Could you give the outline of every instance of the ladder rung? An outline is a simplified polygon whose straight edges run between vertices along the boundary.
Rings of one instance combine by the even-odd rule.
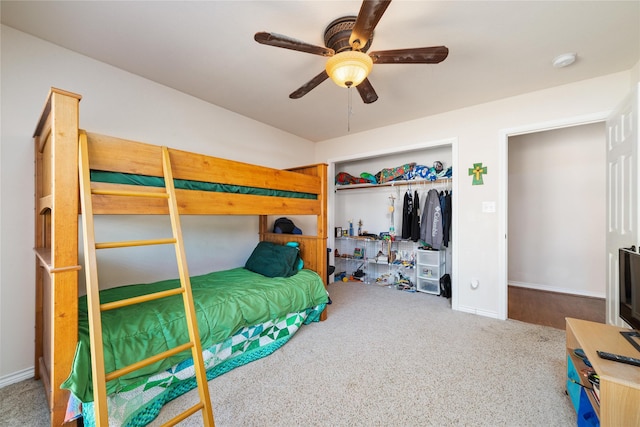
[[[157,245],[166,244],[174,244],[178,241],[174,238],[165,238],[161,239],[137,240],[114,242],[104,242],[95,244],[96,249],[105,249],[118,248],[138,246]]]
[[[193,347],[193,342],[189,342],[171,349],[159,354],[150,357],[115,371],[109,373],[105,375],[106,381],[110,381],[154,363],[189,349]]]
[[[178,415],[173,418],[160,426],[162,427],[175,425],[202,409],[205,405],[201,402],[197,403],[197,404]]]
[[[159,198],[168,198],[169,196],[166,192],[156,192],[134,191],[116,190],[96,189],[92,189],[91,193],[95,195],[117,196],[134,197]]]
[[[184,292],[184,288],[177,288],[164,291],[157,292],[145,295],[120,300],[108,303],[101,304],[100,307],[101,311],[106,311],[142,303],[150,301],[180,294]]]

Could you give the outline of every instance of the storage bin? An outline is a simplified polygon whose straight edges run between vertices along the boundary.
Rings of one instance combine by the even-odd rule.
[[[568,354],[567,359],[567,375],[566,388],[577,414],[577,425],[580,427],[599,427],[599,420],[584,387],[580,386],[580,375],[575,367],[572,358]]]
[[[417,278],[416,289],[417,291],[440,295],[440,279],[445,273],[445,251],[420,250],[420,248],[417,252]]]
[[[599,427],[599,420],[591,403],[584,388],[580,387],[581,390],[580,395],[579,409],[577,413],[577,423],[578,427]]]
[[[580,397],[582,388],[580,384],[577,384],[573,381],[580,382],[580,378],[578,373],[575,367],[571,356],[567,356],[567,375],[566,388],[568,395],[569,395],[575,410],[577,413],[579,411],[580,401]]]
[[[423,292],[439,295],[440,291],[439,280],[437,279],[432,280],[423,278],[418,278],[417,282],[417,286],[416,290]]]

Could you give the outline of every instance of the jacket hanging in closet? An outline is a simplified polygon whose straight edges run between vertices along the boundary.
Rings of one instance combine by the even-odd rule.
[[[438,190],[432,189],[428,191],[424,209],[422,213],[420,238],[424,241],[426,245],[430,246],[434,249],[438,250],[441,248],[443,239],[442,218],[442,212]]]
[[[452,196],[450,191],[440,192],[440,199],[442,212],[443,246],[447,248],[450,239],[452,216]]]
[[[420,205],[418,193],[416,190],[413,197],[413,207],[411,220],[411,224],[410,237],[413,242],[417,242],[420,238],[421,225],[420,224],[420,212],[419,207]]]
[[[411,232],[413,220],[413,210],[414,202],[412,197],[409,191],[407,191],[404,196],[403,207],[403,214],[402,218],[403,220],[402,224],[402,228],[401,239],[409,239],[411,236]]]

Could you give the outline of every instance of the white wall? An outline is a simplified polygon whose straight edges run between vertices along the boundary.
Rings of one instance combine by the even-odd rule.
[[[56,87],[84,95],[80,105],[80,123],[83,128],[96,132],[199,152],[221,157],[280,168],[313,163],[313,143],[257,122],[139,77],[59,47],[2,25],[1,32],[1,96],[0,194],[0,384],[28,374],[33,366],[34,314],[33,193],[33,133],[50,87]],[[256,217],[183,217],[186,250],[191,274],[198,274],[218,269],[243,265],[257,241],[258,222]],[[119,260],[106,260],[107,264],[118,262],[118,269],[101,269],[100,283],[110,285],[125,281],[122,272],[132,272],[136,278],[149,280],[174,275],[175,266],[164,267],[155,262],[155,255],[146,251],[147,257],[131,256],[137,262],[129,262],[121,256]],[[157,218],[136,218],[131,228],[135,229],[142,225],[160,229],[161,221]],[[106,217],[96,226],[105,225],[110,236],[120,232],[113,224],[122,224],[122,220]],[[202,240],[201,235],[207,235],[211,238]]]
[[[601,122],[509,137],[508,149],[508,280],[511,285],[605,298],[606,288],[606,179],[605,124]]]
[[[629,92],[633,78],[629,71],[614,74],[471,107],[326,141],[316,144],[316,161],[326,161],[339,153],[344,156],[364,155],[368,152],[384,150],[390,140],[398,149],[428,141],[457,138],[459,171],[454,170],[454,176],[458,183],[457,195],[458,207],[458,243],[454,242],[454,249],[457,253],[457,264],[454,258],[454,300],[459,310],[497,317],[505,317],[504,291],[499,285],[503,260],[499,259],[500,246],[506,236],[500,234],[500,219],[498,214],[504,207],[504,196],[500,191],[499,175],[503,166],[501,156],[501,134],[504,130],[609,111]],[[489,169],[484,178],[484,186],[473,186],[467,171],[474,163],[481,163]],[[496,202],[496,213],[482,213],[482,206],[485,201]],[[477,289],[471,289],[470,284],[473,279],[480,281]]]

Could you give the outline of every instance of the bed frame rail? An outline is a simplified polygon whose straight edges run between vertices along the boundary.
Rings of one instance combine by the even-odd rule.
[[[174,177],[180,179],[307,193],[315,195],[317,199],[303,199],[284,197],[251,195],[177,189],[176,193],[180,214],[205,215],[217,214],[224,215],[276,215],[284,211],[291,215],[321,215],[322,210],[321,201],[325,191],[322,170],[327,165],[316,165],[290,170],[279,170],[173,149],[169,149],[171,160],[175,166]],[[160,152],[160,147],[148,144],[87,132],[91,170],[97,170],[162,177],[162,165],[156,160]],[[94,209],[96,214],[168,214],[166,204],[159,200],[153,201],[139,202],[106,196],[94,198]],[[128,185],[104,183],[92,183],[93,188],[124,190]],[[148,187],[149,192],[163,192],[160,188]]]
[[[174,149],[170,149],[171,162],[175,165],[174,178],[180,179],[248,186],[269,189],[273,189],[318,194],[321,182],[317,176],[308,175],[300,176],[300,173],[270,168]],[[90,169],[156,176],[162,177],[162,164],[156,160],[162,147],[153,145],[87,132],[90,156]]]

